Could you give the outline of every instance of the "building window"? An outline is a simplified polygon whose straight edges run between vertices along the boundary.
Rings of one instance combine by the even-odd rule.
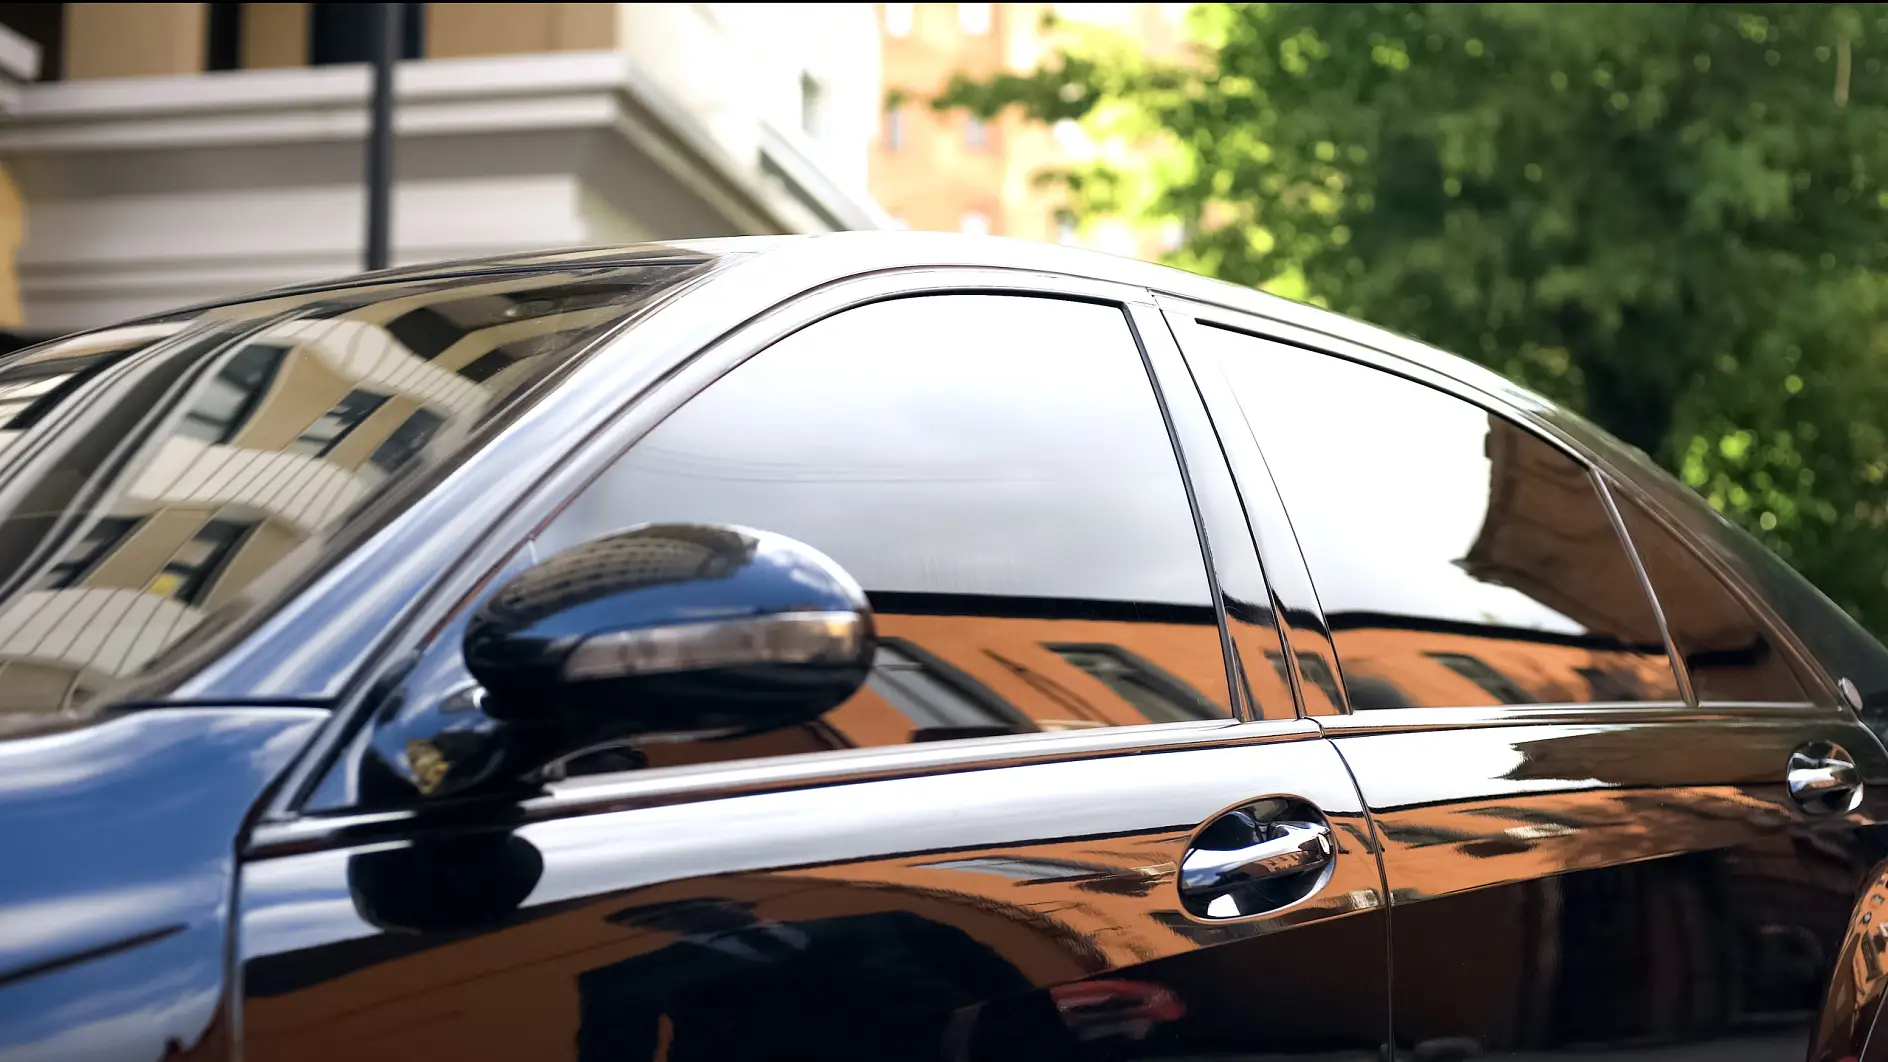
[[[228,443],[252,415],[266,393],[288,351],[283,345],[251,344],[243,349],[226,363],[184,418],[178,433],[215,444]]]
[[[1297,657],[1301,677],[1324,694],[1325,698],[1333,705],[1341,703],[1335,677],[1319,655],[1309,652],[1298,652]],[[1266,656],[1272,664],[1280,682],[1289,688],[1290,682],[1289,670],[1282,654],[1267,651]]]
[[[1612,702],[1627,703],[1647,700],[1644,685],[1629,673],[1596,667],[1582,667],[1575,670],[1589,683],[1591,700],[1598,702]]]
[[[910,3],[888,3],[883,5],[885,31],[891,36],[901,38],[909,36],[913,29],[915,5]]]
[[[393,475],[420,453],[436,434],[444,422],[442,417],[426,409],[419,409],[412,413],[374,452],[369,459],[368,465],[386,475]]]
[[[801,98],[801,123],[803,131],[811,137],[817,139],[823,136],[825,131],[825,90],[821,82],[809,73],[803,73],[800,78]]]
[[[1535,703],[1535,698],[1511,679],[1479,659],[1465,654],[1445,653],[1429,653],[1431,657],[1460,676],[1469,680],[1503,704],[1526,704]]]
[[[234,2],[213,2],[206,5],[206,32],[205,71],[228,71],[241,69],[241,37],[243,4]]]
[[[960,231],[973,235],[987,235],[990,231],[990,222],[987,216],[978,212],[968,212],[962,216],[960,223]]]
[[[95,522],[81,540],[65,552],[64,557],[47,571],[43,585],[47,589],[69,588],[79,583],[113,549],[127,538],[142,522],[142,518],[108,517]]]
[[[324,457],[349,434],[385,403],[389,396],[355,388],[338,403],[319,418],[286,448],[290,452],[300,453],[311,457]]]
[[[1164,670],[1116,645],[1106,644],[1062,644],[1044,646],[1069,663],[1101,682],[1140,712],[1146,721],[1154,723],[1174,722],[1223,717],[1224,713],[1192,687]]]
[[[902,149],[904,135],[903,107],[895,106],[888,109],[886,115],[885,142],[886,150],[895,151]]]
[[[976,681],[905,641],[882,638],[876,650],[868,685],[914,725],[914,740],[1007,734],[1035,729],[1014,709]]]
[[[194,605],[205,600],[214,581],[252,526],[224,520],[211,520],[181,547],[147,588],[149,593]]]
[[[309,8],[309,65],[335,65],[373,62],[383,4],[374,3],[310,3]],[[401,59],[411,60],[423,57],[424,3],[401,3]]]
[[[967,117],[965,129],[965,142],[967,147],[974,150],[980,150],[986,148],[988,144],[988,132],[987,123],[979,117],[972,115]]]
[[[984,35],[991,31],[993,5],[989,3],[959,3],[958,8],[959,24],[964,33],[972,35]]]

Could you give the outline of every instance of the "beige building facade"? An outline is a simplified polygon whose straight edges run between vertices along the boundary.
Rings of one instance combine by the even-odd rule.
[[[556,247],[690,237],[884,227],[888,222],[867,191],[868,144],[876,131],[880,97],[874,12],[868,4],[440,4],[401,4],[407,45],[398,71],[393,239],[394,264]],[[16,273],[0,290],[0,325],[49,336],[205,299],[359,270],[364,230],[364,163],[373,5],[281,3],[0,4],[0,27],[38,57],[0,114],[0,161],[18,195],[0,185],[0,254]]]

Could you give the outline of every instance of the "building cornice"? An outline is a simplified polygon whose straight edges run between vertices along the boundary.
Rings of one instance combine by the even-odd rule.
[[[619,51],[599,51],[405,62],[396,73],[396,135],[405,140],[452,136],[594,130],[614,132],[711,201],[741,228],[751,232],[883,227],[884,215],[870,200],[833,182],[792,138],[762,124],[759,157],[741,160],[713,138],[708,129]],[[362,65],[30,84],[19,88],[9,122],[0,128],[0,158],[298,143],[359,143],[367,133],[368,70]],[[0,40],[0,68],[4,68],[6,45]]]

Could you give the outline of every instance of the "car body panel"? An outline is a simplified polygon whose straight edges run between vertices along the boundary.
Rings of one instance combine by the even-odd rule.
[[[1386,1025],[1376,861],[1344,767],[1309,723],[1194,725],[1200,748],[956,770],[668,801],[662,776],[568,785],[528,823],[504,834],[460,834],[477,853],[451,856],[472,880],[507,883],[509,892],[452,929],[400,933],[394,874],[367,885],[359,863],[389,849],[375,835],[425,848],[431,817],[363,828],[344,847],[306,852],[306,838],[248,866],[242,912],[246,1057],[262,1062],[323,1058],[395,1059],[430,1050],[465,1058],[686,1058],[1098,1057],[1136,1043],[1283,1056],[1374,1057]],[[1295,794],[1325,810],[1339,839],[1336,871],[1314,896],[1278,912],[1215,925],[1184,913],[1174,867],[1194,828],[1231,804],[1272,793]],[[706,774],[737,783],[742,772],[726,767]]]
[[[1668,1044],[1727,1058],[1795,1061],[1809,1052],[1819,1021],[1841,1022],[1824,1008],[1824,985],[1837,964],[1857,889],[1888,846],[1888,794],[1881,789],[1888,761],[1866,730],[1840,713],[1809,709],[1706,713],[1649,708],[1557,713],[1487,712],[1470,722],[1438,718],[1461,709],[1367,712],[1325,723],[1358,779],[1384,845],[1385,870],[1392,892],[1392,943],[1398,1047],[1423,1053],[1423,1045],[1452,1045],[1466,1054],[1601,1053],[1620,1058]],[[1783,775],[1793,749],[1820,738],[1852,750],[1869,781],[1861,806],[1843,815],[1812,816],[1790,799]]]
[[[154,708],[76,730],[0,743],[0,847],[7,869],[0,876],[0,1059],[156,1061],[196,1050],[202,1058],[220,1057],[230,1044],[226,1008],[229,916],[238,867],[234,841],[260,796],[327,717],[320,709]]]

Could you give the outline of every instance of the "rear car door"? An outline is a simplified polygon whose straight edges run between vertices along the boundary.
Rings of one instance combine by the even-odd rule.
[[[1418,1058],[1587,1054],[1637,1058],[1803,1059],[1854,1057],[1864,1033],[1839,999],[1826,1008],[1832,971],[1856,961],[1844,938],[1882,848],[1884,758],[1877,740],[1837,703],[1831,684],[1643,498],[1611,484],[1558,444],[1408,368],[1409,376],[1329,353],[1330,345],[1268,326],[1175,306],[1181,341],[1246,416],[1291,519],[1292,542],[1266,554],[1297,553],[1313,581],[1347,701],[1319,719],[1354,771],[1383,843],[1392,925],[1395,1038],[1399,1052]]]
[[[239,912],[243,1051],[249,1060],[462,1058],[522,1059],[1167,1057],[1206,1054],[1376,1058],[1387,1036],[1387,974],[1380,868],[1356,789],[1334,747],[1297,711],[1289,679],[1246,658],[1281,650],[1252,540],[1202,401],[1145,294],[1073,281],[1044,290],[1007,274],[932,271],[845,284],[776,311],[691,361],[629,414],[649,423],[475,592],[447,604],[412,637],[409,661],[352,706],[365,724],[282,820],[257,827],[243,870]],[[843,565],[869,592],[881,641],[866,687],[818,720],[736,740],[618,746],[572,760],[565,780],[526,796],[431,801],[427,768],[480,722],[456,641],[467,611],[522,564],[651,521],[731,524],[793,536]]]

